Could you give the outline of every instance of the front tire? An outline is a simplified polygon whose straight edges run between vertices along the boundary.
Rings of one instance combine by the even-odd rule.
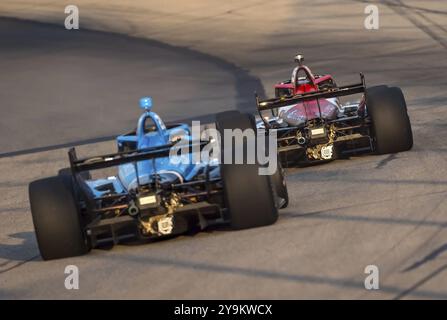
[[[82,229],[81,219],[74,193],[72,177],[65,175],[58,175],[58,176],[46,178],[31,182],[29,186],[29,196],[32,216],[38,244],[41,255],[44,260],[56,259],[86,254],[91,249]]]
[[[284,175],[284,170],[281,165],[279,157],[278,156],[277,168],[276,172],[271,176],[271,180],[272,184],[276,191],[277,199],[277,207],[281,209],[288,207],[289,201],[288,191],[287,187],[286,182]]]

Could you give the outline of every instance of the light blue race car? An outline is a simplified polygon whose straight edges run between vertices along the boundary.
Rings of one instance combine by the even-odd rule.
[[[192,152],[181,155],[177,152],[181,147],[190,150],[203,150],[211,141],[193,141],[190,127],[185,124],[165,124],[152,109],[152,98],[146,97],[139,100],[144,112],[139,118],[136,130],[117,137],[118,153],[79,159],[73,147],[68,153],[71,168],[62,169],[58,175],[31,182],[29,186],[30,205],[37,239],[42,258],[46,260],[85,254],[103,242],[116,243],[127,238],[151,239],[181,234],[191,230],[200,230],[213,225],[226,224],[235,229],[253,228],[272,224],[278,219],[278,209],[287,206],[288,196],[282,169],[279,167],[272,176],[259,175],[260,164],[220,164],[219,158],[198,162],[192,160]],[[226,129],[256,129],[253,116],[234,111],[216,114],[216,129],[221,133]],[[91,171],[117,167],[115,175],[103,178],[92,179]],[[220,148],[222,156],[225,148]]]

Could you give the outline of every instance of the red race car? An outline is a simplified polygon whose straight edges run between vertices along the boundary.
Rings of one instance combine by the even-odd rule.
[[[257,124],[257,129],[277,130],[278,151],[283,165],[326,161],[361,153],[375,153],[379,154],[394,153],[412,149],[413,141],[411,126],[404,96],[400,88],[396,87],[389,87],[384,85],[366,88],[364,76],[360,74],[361,81],[357,84],[344,86],[337,86],[331,75],[321,75],[313,74],[311,70],[303,64],[303,55],[299,54],[294,59],[299,65],[293,69],[291,79],[275,85],[275,99],[260,100],[256,94],[257,108],[261,119]],[[357,101],[343,103],[340,98],[349,95],[361,95]]]

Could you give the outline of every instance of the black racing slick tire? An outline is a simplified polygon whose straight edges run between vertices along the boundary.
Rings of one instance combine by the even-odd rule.
[[[225,152],[232,152],[232,159],[231,163],[225,163],[222,161],[220,167],[224,193],[225,204],[228,211],[227,217],[233,229],[245,229],[270,225],[276,222],[278,218],[278,210],[275,199],[276,197],[269,175],[259,175],[260,166],[257,163],[253,164],[248,164],[246,151],[247,149],[247,140],[243,140],[244,159],[242,164],[235,164],[234,149],[235,138],[233,141],[226,141],[224,134],[224,129],[240,129],[243,131],[247,129],[253,130],[253,134],[256,135],[256,129],[253,125],[249,115],[232,112],[226,112],[216,115],[216,127],[221,136],[221,148],[222,152],[221,157],[223,161]]]
[[[410,120],[407,111],[406,101],[400,88],[394,87],[379,86],[377,87],[368,88],[366,92],[366,101],[367,111],[372,121],[372,132],[375,142],[375,150],[377,154],[384,154],[395,153],[410,150],[413,145],[413,138]]]
[[[31,182],[29,186],[29,197],[33,221],[38,245],[41,255],[44,260],[49,260],[82,255],[87,253],[90,249],[87,239],[82,229],[81,218],[75,198],[74,193],[72,177],[67,175],[58,175],[58,176],[41,179]]]
[[[283,168],[281,164],[281,160],[279,156],[277,158],[277,170],[270,177],[272,185],[276,193],[277,199],[277,207],[280,209],[286,208],[288,206],[289,200],[287,186],[285,178],[285,173]],[[256,128],[256,121],[255,116],[251,114],[247,114],[251,122],[253,127]],[[265,152],[269,153],[268,140],[266,140],[265,147]]]

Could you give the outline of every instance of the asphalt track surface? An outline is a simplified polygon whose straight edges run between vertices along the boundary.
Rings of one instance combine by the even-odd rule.
[[[237,67],[220,59],[183,48],[177,48],[154,41],[131,39],[125,36],[88,31],[68,32],[63,28],[11,19],[5,19],[0,22],[0,54],[2,75],[1,96],[2,103],[0,126],[0,136],[14,139],[0,139],[0,157],[30,151],[37,148],[57,146],[68,143],[76,144],[110,139],[134,126],[141,111],[138,106],[139,96],[152,95],[156,109],[166,121],[195,119],[210,122],[216,112],[230,109],[251,110],[254,92],[264,90],[259,80]]]
[[[390,6],[393,14],[410,22],[407,26],[379,34],[374,43],[352,36],[348,39],[332,41],[322,27],[310,26],[319,36],[297,32],[301,39],[299,49],[311,56],[317,71],[329,71],[343,80],[357,79],[345,75],[362,70],[372,84],[385,83],[401,86],[407,98],[415,142],[413,151],[392,155],[356,157],[319,166],[289,169],[287,175],[291,203],[274,226],[242,231],[213,230],[143,245],[128,244],[93,250],[88,256],[45,262],[41,260],[34,237],[27,197],[27,185],[31,180],[56,173],[57,169],[66,165],[66,146],[81,144],[80,153],[93,154],[115,150],[110,137],[133,126],[138,113],[137,98],[149,94],[154,96],[156,110],[169,120],[200,118],[211,120],[214,112],[235,108],[249,111],[253,90],[263,91],[262,84],[256,76],[224,60],[188,49],[98,32],[81,31],[68,40],[59,27],[6,19],[0,20],[0,111],[0,172],[0,298],[362,298],[447,298],[447,202],[447,149],[445,143],[447,132],[447,80],[446,30],[444,25],[428,22],[432,13],[438,17],[447,13],[413,12],[406,7]],[[283,52],[294,52],[296,45],[290,44],[291,36],[286,34],[271,39],[270,47],[259,53],[267,66],[265,70],[258,60],[249,68],[261,71],[263,84],[273,83],[275,77],[289,77],[290,61],[279,61],[278,48],[284,60],[291,58]],[[380,291],[367,291],[364,287],[366,265],[378,265],[380,272]],[[64,289],[64,267],[73,264],[80,268],[80,290]],[[355,58],[344,64],[347,49]]]

